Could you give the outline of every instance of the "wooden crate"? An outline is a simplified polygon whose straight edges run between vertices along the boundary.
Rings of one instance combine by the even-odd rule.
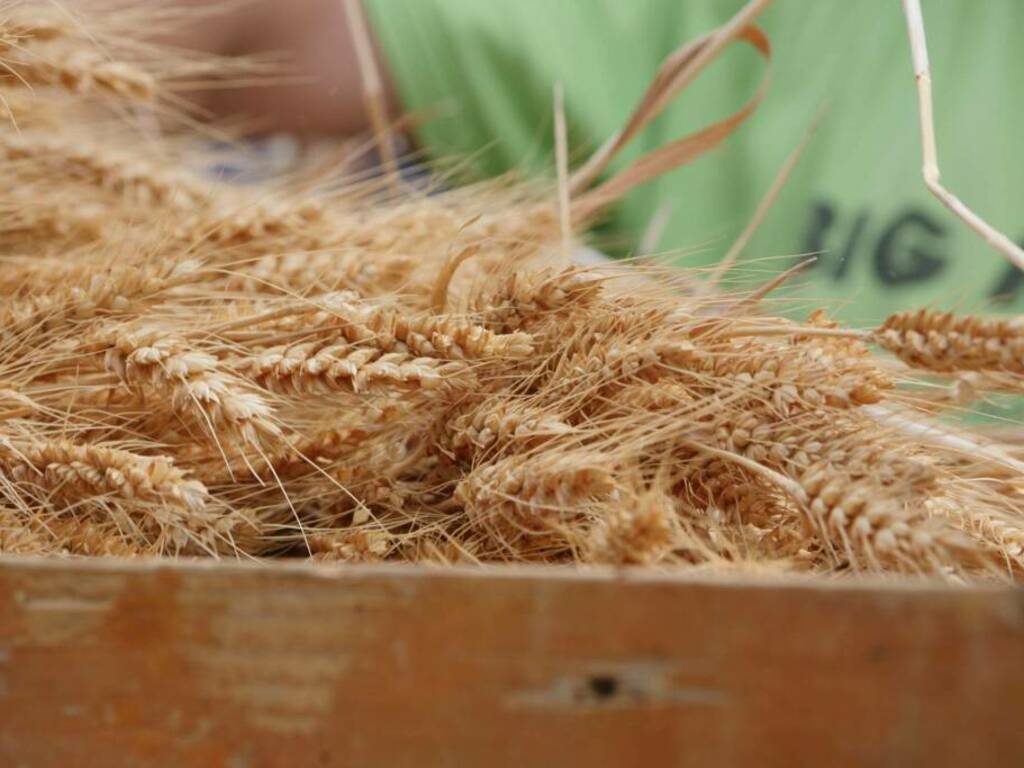
[[[0,559],[0,766],[149,766],[255,768],[262,766],[736,766],[1011,766],[1024,764],[1024,591],[1009,589],[956,589],[900,585],[828,585],[802,580],[726,581],[613,571],[578,572],[556,569],[451,569],[103,561]]]

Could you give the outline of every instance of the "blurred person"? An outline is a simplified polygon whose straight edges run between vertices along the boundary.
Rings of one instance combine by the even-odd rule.
[[[827,303],[846,322],[873,323],[892,311],[928,304],[967,310],[989,305],[1016,310],[1024,300],[1024,277],[930,196],[921,178],[916,95],[905,22],[898,0],[777,0],[758,20],[773,43],[772,80],[767,97],[752,117],[716,151],[627,195],[599,228],[597,239],[613,253],[632,253],[658,209],[669,213],[656,250],[675,253],[674,262],[689,266],[713,266],[748,220],[782,164],[823,105],[826,114],[771,212],[745,250],[735,277],[746,284],[760,283],[811,253],[821,256],[789,289],[789,295],[808,299],[793,311]],[[417,125],[411,138],[435,158],[461,158],[477,177],[514,171],[552,171],[552,88],[563,83],[572,156],[580,160],[623,124],[665,56],[681,43],[726,22],[744,0],[364,0],[391,115],[440,109],[439,116]],[[1016,138],[1024,113],[1024,100],[1014,101],[1024,62],[1014,31],[1024,27],[1024,4],[1016,0],[926,0],[924,5],[935,94],[937,139],[944,178],[965,201],[1012,238],[1024,238],[1024,152]],[[355,133],[369,129],[359,70],[342,0],[255,0],[184,35],[181,42],[222,53],[284,52],[303,81],[218,94],[214,112],[251,115],[267,128],[305,133]],[[765,64],[745,45],[727,51],[621,154],[610,173],[644,153],[732,113],[754,93]]]

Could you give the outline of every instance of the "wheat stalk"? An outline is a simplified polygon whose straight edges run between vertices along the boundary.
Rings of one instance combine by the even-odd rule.
[[[124,316],[159,297],[163,292],[197,278],[200,266],[192,260],[168,259],[151,264],[103,269],[94,264],[92,269],[84,272],[80,284],[56,284],[46,293],[15,300],[0,308],[0,339],[8,340],[28,333],[36,337],[56,334],[67,330],[71,326],[96,319],[120,315]]]

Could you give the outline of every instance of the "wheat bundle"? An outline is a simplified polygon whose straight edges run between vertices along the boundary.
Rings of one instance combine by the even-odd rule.
[[[657,267],[577,268],[567,262],[565,221],[581,230],[614,198],[661,169],[686,161],[721,140],[751,109],[649,157],[594,189],[592,181],[627,137],[619,136],[556,196],[544,187],[488,185],[429,194],[304,179],[240,189],[180,172],[181,125],[156,151],[122,106],[145,99],[170,112],[176,80],[238,65],[192,64],[126,36],[124,15],[52,16],[34,4],[12,3],[0,23],[7,77],[0,84],[15,122],[0,126],[0,159],[9,180],[0,209],[0,552],[95,555],[189,555],[451,562],[519,561],[782,568],[825,574],[884,572],[963,578],[1015,577],[1024,565],[1024,482],[1012,447],[931,421],[943,401],[920,394],[939,377],[974,376],[971,392],[1014,389],[1023,373],[1024,329],[1018,324],[922,313],[896,316],[874,332],[843,330],[817,313],[801,324],[762,314],[763,294],[685,293],[693,277]],[[692,75],[704,52],[739,35],[767,53],[764,38],[744,17],[670,58],[626,133],[641,128]],[[873,344],[894,352],[897,360],[876,356]]]

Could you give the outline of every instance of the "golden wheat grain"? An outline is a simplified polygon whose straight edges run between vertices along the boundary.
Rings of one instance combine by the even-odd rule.
[[[368,530],[358,528],[350,530],[345,529],[322,533],[310,533],[309,540],[312,559],[322,561],[371,562],[383,560],[390,552],[398,547],[400,539],[383,530]]]
[[[675,501],[665,493],[655,490],[649,490],[639,495],[618,502],[611,506],[606,514],[597,519],[588,537],[586,549],[588,559],[599,563],[639,565],[652,565],[664,560],[681,540],[680,526]]]
[[[600,292],[601,282],[596,276],[584,274],[574,269],[566,269],[559,271],[544,269],[538,272],[515,271],[500,279],[496,288],[485,292],[474,301],[474,312],[482,316],[489,325],[506,333],[524,329],[533,321],[548,319],[555,313],[566,308],[581,309],[590,303]]]
[[[480,564],[477,544],[471,540],[462,540],[444,532],[432,531],[414,536],[403,541],[400,549],[397,554],[402,559],[410,562],[448,566],[459,564]]]
[[[170,169],[164,165],[150,162],[139,156],[138,150],[117,150],[104,145],[89,145],[79,134],[16,133],[12,131],[0,131],[0,160],[6,161],[20,177],[45,178],[60,174],[62,184],[77,181],[114,194],[140,206],[173,206],[186,208],[207,203],[211,196],[209,184],[205,184],[194,176]]]
[[[34,486],[65,498],[86,500],[110,495],[125,501],[153,502],[190,511],[200,511],[206,504],[207,492],[202,483],[186,478],[183,472],[165,459],[140,456],[123,450],[92,445],[78,445],[64,441],[32,442],[0,437],[0,466],[10,481]]]
[[[195,279],[200,270],[197,262],[189,260],[169,259],[150,264],[108,268],[98,267],[84,272],[80,283],[50,285],[50,291],[6,303],[0,310],[0,339],[8,339],[27,334],[38,336],[64,330],[78,323],[112,315],[125,315],[159,296],[162,292]]]
[[[290,444],[281,444],[271,455],[233,455],[225,463],[216,448],[203,444],[187,443],[175,454],[178,465],[189,467],[194,475],[208,487],[219,489],[246,481],[265,484],[276,479],[287,480],[327,469],[340,457],[351,453],[376,433],[370,428],[356,427],[331,427],[317,431],[310,429],[308,437],[303,437]]]
[[[749,524],[768,526],[779,518],[794,517],[800,513],[786,500],[779,491],[737,466],[718,459],[704,459],[697,457],[684,465],[682,475],[676,481],[676,490],[705,515],[711,516],[716,524]]]
[[[703,350],[688,364],[691,371],[711,377],[714,388],[728,386],[730,379],[747,389],[752,397],[768,401],[781,413],[789,413],[793,408],[846,407],[877,403],[881,400],[883,391],[891,387],[892,383],[871,361],[862,357],[833,353],[825,346],[812,342],[796,345],[735,344]]]
[[[545,409],[500,398],[485,401],[464,412],[446,420],[445,427],[448,439],[455,450],[471,454],[486,451],[494,451],[510,445],[523,449],[536,445],[545,440],[570,433],[572,427]]]
[[[402,197],[374,182],[338,185],[321,172],[245,189],[195,181],[177,171],[178,144],[139,138],[139,125],[112,115],[124,99],[160,99],[161,114],[173,111],[162,90],[183,72],[199,74],[209,65],[119,37],[143,16],[85,15],[86,27],[16,15],[0,31],[3,56],[38,89],[36,106],[11,74],[3,80],[22,133],[0,129],[0,157],[11,182],[1,196],[0,427],[8,438],[0,458],[8,523],[0,512],[0,548],[97,555],[149,553],[293,555],[345,560],[522,561],[791,568],[830,574],[851,570],[986,576],[1000,554],[1017,574],[1021,501],[1007,461],[971,459],[970,439],[935,441],[867,347],[864,334],[845,332],[817,313],[804,325],[756,315],[764,292],[747,297],[684,296],[669,270],[567,269],[552,248],[569,235],[546,191],[493,185]],[[1013,384],[1021,368],[1015,324],[926,314],[892,318],[874,337],[907,360],[939,370],[980,370]],[[598,208],[593,197],[561,202],[562,210],[591,215]]]
[[[415,354],[425,357],[437,357],[456,360],[505,358],[518,359],[530,356],[534,350],[531,336],[519,332],[504,334],[496,334],[482,327],[461,319],[447,316],[407,316],[389,309],[375,310],[364,317],[363,323],[377,338],[394,339],[402,343]]]
[[[1019,374],[1024,373],[1024,326],[1020,318],[999,319],[970,316],[960,316],[923,309],[915,312],[900,313],[889,317],[874,334],[876,342],[911,366],[942,372],[969,370],[986,370]]]
[[[250,264],[244,264],[235,269],[226,281],[226,290],[252,293],[277,292],[285,293],[298,292],[304,294],[352,290],[366,297],[385,294],[401,286],[412,272],[417,262],[414,257],[399,255],[368,258],[359,250],[340,253],[330,250],[325,252],[295,251],[289,253],[267,255]]]
[[[77,95],[103,94],[140,102],[154,101],[158,92],[158,83],[154,76],[131,62],[111,60],[93,48],[76,43],[63,44],[60,40],[23,49],[22,55],[7,57],[6,64],[13,75],[8,75],[4,82],[7,87],[20,84],[31,86],[48,86],[60,88]]]
[[[563,519],[578,513],[581,506],[590,502],[608,498],[616,486],[609,456],[578,451],[551,455],[543,454],[525,458],[516,456],[476,468],[463,478],[455,489],[454,498],[465,509],[471,520],[484,524],[492,518],[509,517],[529,529],[544,528],[546,521]]]
[[[675,409],[684,411],[694,405],[695,397],[693,390],[680,381],[669,379],[661,379],[654,381],[642,381],[631,384],[614,391],[613,395],[603,400],[601,410],[605,415],[635,416],[649,412]]]
[[[230,338],[255,343],[261,341],[250,329],[260,326],[267,327],[267,335],[290,331],[301,331],[309,336],[326,337],[340,337],[352,343],[386,352],[405,352],[414,356],[453,360],[483,360],[522,359],[530,356],[534,351],[533,338],[525,333],[497,334],[462,317],[447,315],[408,314],[388,304],[382,305],[366,301],[352,291],[338,291],[283,305],[261,317],[244,318],[230,324],[249,328],[243,335],[229,334]]]
[[[0,38],[0,45],[4,49],[11,48],[15,49],[33,41],[50,41],[69,34],[72,30],[68,16],[54,7],[38,6],[17,6],[10,8],[4,8],[4,16]]]
[[[605,400],[614,396],[616,389],[645,382],[652,383],[664,378],[672,378],[677,370],[688,367],[693,358],[695,348],[689,341],[650,341],[637,344],[611,341],[594,345],[586,352],[571,354],[557,361],[549,376],[549,397],[566,398],[576,401],[578,406],[585,405],[581,401],[586,394]]]
[[[137,541],[119,531],[116,525],[110,522],[102,524],[81,515],[68,519],[59,518],[47,521],[43,525],[47,533],[52,539],[53,545],[63,552],[74,555],[109,557],[134,557],[159,554],[159,549],[151,544]]]
[[[30,515],[0,503],[0,553],[15,554],[53,555],[59,553],[60,547],[52,542],[45,534],[39,531],[32,521]]]
[[[214,201],[213,208],[199,211],[179,227],[178,236],[188,242],[204,239],[221,247],[261,244],[263,253],[275,253],[282,239],[289,244],[292,250],[324,250],[338,244],[324,228],[325,216],[322,204],[310,198],[298,201],[266,200],[240,206],[240,199],[229,197]]]
[[[325,343],[312,342],[283,348],[270,348],[256,356],[239,360],[234,364],[235,370],[271,391],[289,394],[327,394],[334,391],[345,390],[360,393],[383,387],[388,388],[431,390],[454,386],[460,381],[467,383],[469,370],[463,363],[426,357],[416,357],[402,352],[382,353],[378,348],[353,346],[347,343]]]
[[[205,352],[190,349],[188,343],[160,329],[139,328],[114,331],[104,350],[104,366],[132,388],[146,387],[159,397],[165,397],[174,412],[194,419],[213,440],[254,444],[281,437],[281,431],[275,421],[272,409],[258,392],[245,386],[244,382],[221,370],[217,358]]]
[[[919,484],[927,484],[932,479],[925,470],[915,466],[910,473],[922,477],[898,484],[885,484],[839,471],[829,464],[814,464],[798,478],[809,499],[808,508],[814,523],[840,556],[844,555],[854,567],[872,569],[884,563],[930,573],[935,565],[929,562],[946,542],[952,541],[952,531],[943,531],[941,523],[912,508],[913,496],[922,489]]]
[[[49,249],[64,251],[54,265],[28,264],[21,274],[6,270],[0,277],[0,285],[15,286],[22,290],[41,287],[21,278],[46,273],[46,266],[56,267],[56,274],[68,265],[66,249],[101,240],[112,219],[110,209],[100,204],[88,203],[70,208],[67,204],[49,199],[40,191],[29,186],[18,191],[11,199],[0,202],[0,242],[11,252],[31,252],[43,244]],[[44,254],[37,258],[41,262],[48,260]]]
[[[935,491],[938,476],[932,464],[913,458],[907,451],[908,445],[872,425],[835,416],[810,414],[810,419],[782,422],[774,420],[768,412],[747,412],[717,425],[714,442],[737,454],[780,473],[798,484],[800,492],[793,500],[809,522],[809,531],[818,537],[835,564],[848,563],[859,569],[888,568],[934,572],[943,547],[963,548],[963,543],[953,529],[930,517],[920,502]]]

